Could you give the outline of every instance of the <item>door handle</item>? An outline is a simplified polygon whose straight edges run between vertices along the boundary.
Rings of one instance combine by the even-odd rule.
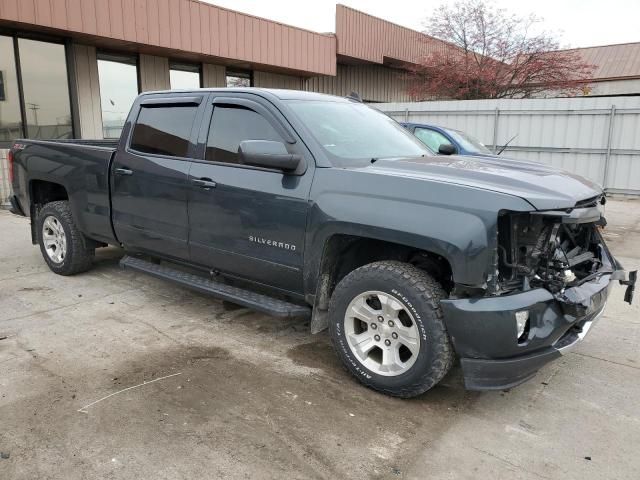
[[[133,174],[133,171],[129,169],[123,168],[117,168],[114,170],[115,174],[120,175],[129,176]]]
[[[215,188],[217,186],[216,182],[213,181],[209,178],[201,178],[199,179],[192,179],[192,184],[199,187],[207,190],[211,188]]]

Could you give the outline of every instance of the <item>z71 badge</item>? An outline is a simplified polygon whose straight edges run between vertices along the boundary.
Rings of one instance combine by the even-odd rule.
[[[297,247],[293,244],[287,243],[280,241],[270,239],[266,239],[262,237],[252,236],[251,235],[248,237],[250,242],[282,249],[286,250],[295,251]]]

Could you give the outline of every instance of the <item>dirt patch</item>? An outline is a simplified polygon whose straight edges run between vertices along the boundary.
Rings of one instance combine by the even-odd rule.
[[[334,371],[340,369],[340,362],[328,338],[322,338],[316,341],[299,345],[291,349],[287,353],[287,357],[297,364],[313,368],[321,369],[327,371]]]

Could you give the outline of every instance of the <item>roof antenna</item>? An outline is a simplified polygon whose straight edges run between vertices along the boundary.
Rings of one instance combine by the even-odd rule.
[[[362,103],[363,102],[361,97],[360,96],[357,92],[352,91],[346,98],[357,102]]]

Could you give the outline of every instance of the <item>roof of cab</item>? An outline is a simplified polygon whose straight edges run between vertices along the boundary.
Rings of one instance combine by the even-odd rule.
[[[227,93],[232,92],[257,94],[266,97],[272,96],[278,99],[283,100],[333,101],[334,102],[349,102],[349,99],[332,95],[305,91],[281,89],[262,88],[254,87],[234,87],[230,88],[208,88],[177,90],[166,90],[145,92],[140,95],[168,94],[175,93],[190,93],[215,92],[223,92]]]

